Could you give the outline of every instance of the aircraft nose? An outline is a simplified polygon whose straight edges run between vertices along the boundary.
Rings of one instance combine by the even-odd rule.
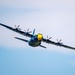
[[[38,34],[38,40],[41,41],[43,37],[43,35],[42,34]]]

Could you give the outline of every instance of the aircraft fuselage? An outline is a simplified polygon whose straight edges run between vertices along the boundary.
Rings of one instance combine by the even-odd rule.
[[[38,40],[37,36],[33,36],[35,37],[32,37],[28,43],[30,46],[35,47],[40,45],[41,43],[41,41],[38,41]]]

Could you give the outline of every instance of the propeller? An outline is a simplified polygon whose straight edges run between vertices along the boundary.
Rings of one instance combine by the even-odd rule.
[[[49,40],[53,37],[48,37],[47,35],[47,40]]]
[[[47,35],[47,41],[45,42],[49,43],[47,42],[53,37],[48,37]]]
[[[57,38],[57,42],[61,44],[64,44],[60,41],[62,41],[62,39],[58,40]]]
[[[30,33],[33,32],[28,29],[23,31],[25,31],[25,33]]]
[[[19,29],[20,25],[16,26],[15,24],[15,28],[19,30],[21,30],[21,29],[20,27]]]
[[[58,40],[57,38],[57,42],[61,42],[62,40],[63,39]]]

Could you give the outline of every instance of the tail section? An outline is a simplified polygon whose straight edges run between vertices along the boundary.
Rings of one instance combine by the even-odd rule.
[[[39,47],[46,48],[46,47],[42,45],[38,45],[41,46]]]
[[[13,38],[26,42],[27,42],[29,41],[21,38],[15,37]]]
[[[33,37],[35,33],[35,28],[33,31]]]

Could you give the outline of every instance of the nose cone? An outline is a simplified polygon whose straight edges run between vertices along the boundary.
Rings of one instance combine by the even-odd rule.
[[[38,41],[41,41],[43,39],[43,35],[42,34],[38,34]]]

